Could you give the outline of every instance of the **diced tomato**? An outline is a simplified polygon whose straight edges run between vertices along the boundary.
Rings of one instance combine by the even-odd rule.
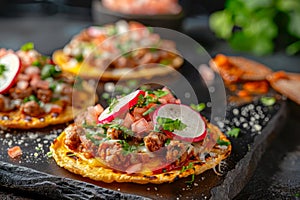
[[[29,85],[30,84],[26,81],[21,81],[17,82],[17,87],[22,90],[25,90]]]
[[[15,146],[13,147],[8,149],[8,153],[9,157],[14,158],[18,157],[18,156],[22,155],[22,151],[20,147],[21,146]]]
[[[144,28],[146,27],[142,24],[134,21],[130,21],[129,24],[129,30],[140,29],[140,28]]]
[[[55,104],[51,106],[50,112],[53,113],[61,113],[63,109],[61,106]]]
[[[169,92],[168,93],[168,94],[160,98],[159,97],[159,102],[163,104],[170,103],[177,103],[177,105],[179,101],[173,96],[170,90],[165,87],[161,90]]]
[[[147,112],[147,108],[143,108],[135,107],[132,113],[134,118],[134,121],[141,120],[139,119],[143,118],[143,114],[146,110]]]
[[[151,126],[149,126],[148,122],[143,118],[140,119],[132,124],[131,127],[133,132],[140,133],[148,131],[150,131]]]
[[[134,123],[134,117],[128,112],[125,117],[125,118],[123,122],[123,126],[128,127],[126,128],[130,128],[131,124]]]

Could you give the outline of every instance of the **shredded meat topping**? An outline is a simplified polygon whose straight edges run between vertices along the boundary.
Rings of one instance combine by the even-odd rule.
[[[108,128],[107,131],[107,137],[113,139],[120,139],[122,136],[122,131],[115,128]]]
[[[32,88],[30,88],[30,87],[23,90],[20,89],[15,87],[16,88],[12,88],[9,90],[10,96],[14,99],[23,99],[30,96],[31,95],[33,91],[32,92]]]
[[[76,150],[79,146],[81,144],[80,135],[82,133],[83,129],[81,127],[77,126],[73,126],[70,130],[66,131],[67,135],[66,134],[65,144],[72,150]]]
[[[28,102],[23,105],[22,105],[21,109],[24,114],[35,117],[40,115],[44,114],[44,110],[40,107],[38,103],[34,101],[30,101]]]
[[[145,145],[149,151],[153,152],[159,150],[164,144],[167,138],[164,134],[156,132],[150,132],[150,134],[145,137],[144,136],[144,141]]]
[[[51,101],[52,96],[53,92],[49,89],[39,89],[37,90],[37,94],[38,100],[39,98],[42,102],[47,103]]]
[[[185,161],[188,155],[187,150],[188,146],[185,144],[179,141],[175,140],[171,140],[171,142],[167,145],[167,149],[166,156],[167,161],[171,163],[176,162],[176,165],[179,165],[180,163]]]

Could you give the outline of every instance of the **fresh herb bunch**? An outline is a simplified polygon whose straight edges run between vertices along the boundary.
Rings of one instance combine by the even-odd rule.
[[[210,27],[215,33],[217,37],[227,40],[233,49],[251,52],[257,55],[263,55],[272,53],[275,47],[274,45],[275,41],[286,47],[286,53],[290,55],[300,52],[300,0],[227,0],[225,4],[225,9],[214,13],[210,17]]]

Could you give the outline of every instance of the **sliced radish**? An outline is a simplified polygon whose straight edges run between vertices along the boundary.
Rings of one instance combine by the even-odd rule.
[[[137,104],[139,96],[142,95],[144,96],[145,92],[141,90],[137,90],[119,99],[117,99],[117,101],[114,105],[109,107],[104,110],[98,118],[98,122],[104,124],[102,123],[106,123],[110,122],[118,116],[128,110],[133,106]]]
[[[163,131],[170,137],[184,141],[191,142],[198,142],[204,139],[206,135],[206,125],[201,115],[188,106],[180,104],[165,104],[158,108],[153,115],[153,121],[156,126],[157,124],[157,118],[160,117],[169,118],[173,120],[179,119],[182,123],[186,125],[186,127],[182,130],[174,130],[173,132],[165,130]]]
[[[5,66],[5,70],[0,77],[0,94],[4,93],[9,89],[11,88],[14,83],[19,72],[20,72],[21,64],[19,57],[15,54],[11,54],[13,53],[9,54],[8,54],[0,58],[0,65],[4,65]]]

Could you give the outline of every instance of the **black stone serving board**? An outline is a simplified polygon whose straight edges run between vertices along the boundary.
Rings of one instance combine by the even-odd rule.
[[[232,145],[232,153],[222,166],[224,173],[223,177],[216,175],[213,170],[209,170],[195,177],[194,184],[187,184],[191,177],[178,180],[173,183],[169,183],[157,185],[151,184],[142,185],[131,183],[111,183],[109,184],[98,181],[94,181],[71,173],[64,169],[57,166],[53,159],[46,155],[49,150],[49,145],[53,140],[67,125],[54,126],[43,129],[26,131],[14,130],[1,131],[0,138],[0,188],[28,194],[30,198],[38,198],[45,197],[51,199],[168,199],[231,199],[238,194],[248,181],[264,151],[284,123],[286,116],[286,105],[284,99],[278,99],[275,105],[267,107],[261,104],[259,100],[255,100],[250,103],[238,106],[234,105],[228,105],[226,119],[224,123],[219,125],[222,131],[226,132],[227,129],[233,127],[240,127],[241,131],[238,138],[230,138]],[[194,70],[187,61],[179,71],[189,80],[197,94],[199,101],[207,102],[209,99],[208,91],[200,77],[195,76]],[[20,158],[12,159],[7,155],[7,148],[18,144],[23,149],[23,154]],[[170,87],[180,88],[181,78],[167,78]],[[206,108],[202,113],[205,117],[209,118],[210,114],[210,108]],[[243,126],[250,121],[261,126],[253,130],[254,125]],[[244,117],[244,123],[237,123],[236,119],[240,119],[240,117]],[[182,101],[187,104],[191,103],[188,98],[183,98]],[[182,93],[177,96],[184,96],[184,90],[177,90]],[[101,98],[99,102],[104,102]],[[257,114],[261,117],[256,118]]]

